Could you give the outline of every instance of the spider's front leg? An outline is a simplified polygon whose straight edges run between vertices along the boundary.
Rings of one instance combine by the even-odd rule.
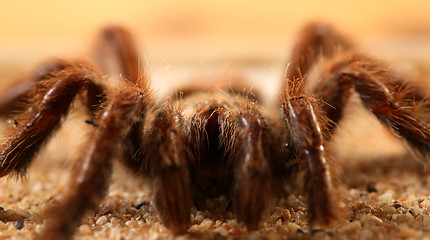
[[[42,80],[48,78],[51,72],[57,72],[67,67],[67,63],[60,61],[53,61],[41,65],[35,70],[29,76],[26,81],[16,83],[12,86],[6,88],[2,90],[2,93],[0,93],[0,115],[3,116],[8,115],[15,111],[20,110],[25,110],[17,104],[28,96],[32,90],[34,90],[35,85]]]
[[[0,156],[0,177],[13,173],[23,175],[34,158],[34,156],[49,138],[60,126],[62,118],[67,115],[70,105],[77,95],[85,89],[95,95],[102,93],[102,88],[98,83],[101,76],[95,69],[85,64],[72,62],[58,61],[48,66],[54,66],[55,71],[43,74],[44,78],[40,80],[36,87],[36,92],[34,96],[30,101],[33,104],[22,114],[14,117],[14,124],[10,129],[8,138],[3,145],[2,152]],[[92,109],[94,103],[91,101],[98,97],[87,98],[87,108]]]
[[[88,148],[82,159],[80,168],[76,176],[72,176],[69,189],[64,199],[57,205],[48,210],[47,215],[48,219],[46,223],[46,227],[39,239],[69,239],[80,222],[81,218],[85,214],[87,210],[96,208],[97,204],[105,196],[107,189],[107,183],[111,175],[113,158],[118,151],[119,146],[121,142],[126,136],[132,125],[140,119],[136,116],[145,116],[145,113],[152,104],[152,99],[147,82],[142,79],[134,83],[125,83],[124,86],[108,94],[106,104],[96,117],[95,122],[95,128],[90,140],[89,138]]]
[[[309,218],[312,224],[316,224],[322,226],[327,226],[331,224],[339,214],[338,196],[334,187],[335,180],[328,159],[327,153],[325,149],[325,130],[326,120],[316,99],[301,92],[300,82],[299,78],[292,81],[287,80],[287,90],[282,97],[281,108],[285,121],[290,140],[289,142],[296,150],[301,168],[305,170],[305,180],[304,187],[308,197]]]
[[[186,144],[185,125],[181,112],[182,110],[180,105],[174,105],[171,101],[161,106],[161,107],[156,113],[152,123],[152,128],[144,138],[143,149],[145,156],[144,167],[143,172],[152,180],[156,207],[162,221],[167,228],[175,233],[183,233],[188,230],[190,223],[190,210],[192,206],[192,202],[189,183],[188,165],[190,157],[190,153]]]
[[[254,104],[248,102],[240,104],[240,108],[236,114],[235,118],[237,125],[236,136],[226,136],[225,142],[237,141],[237,152],[235,157],[236,167],[236,178],[235,182],[233,200],[239,221],[245,224],[248,230],[254,230],[258,228],[263,212],[269,204],[272,192],[271,186],[272,174],[272,159],[281,159],[281,155],[275,146],[279,146],[270,132],[264,119]],[[235,144],[231,142],[229,145]]]

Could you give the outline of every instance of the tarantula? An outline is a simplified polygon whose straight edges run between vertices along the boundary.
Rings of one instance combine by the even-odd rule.
[[[0,155],[0,177],[14,174],[23,175],[42,146],[60,126],[72,103],[77,98],[92,118],[86,122],[94,126],[87,142],[88,149],[82,155],[64,200],[50,208],[41,238],[45,239],[70,238],[86,212],[95,208],[105,196],[115,156],[120,156],[121,162],[136,175],[146,177],[153,186],[155,204],[163,224],[174,233],[184,233],[190,227],[190,208],[205,208],[205,199],[225,195],[239,219],[250,230],[257,229],[264,211],[272,198],[277,197],[284,187],[293,185],[299,172],[304,172],[304,183],[299,184],[307,195],[310,224],[328,225],[336,219],[339,205],[335,184],[337,179],[330,164],[325,146],[342,116],[344,107],[353,92],[357,93],[363,105],[396,134],[401,137],[424,158],[428,158],[430,150],[430,130],[424,119],[419,121],[418,116],[422,111],[416,102],[424,102],[426,93],[417,88],[410,88],[381,62],[358,52],[348,40],[327,25],[312,23],[304,28],[295,44],[277,104],[263,107],[259,104],[260,95],[241,94],[243,86],[232,83],[221,88],[215,87],[199,88],[194,86],[184,88],[163,103],[157,103],[145,71],[141,74],[138,55],[130,34],[120,27],[108,27],[102,33],[96,62],[104,72],[122,74],[118,88],[104,83],[103,73],[91,64],[78,61],[55,60],[40,67],[29,80],[3,94],[0,99],[1,114],[7,114],[24,95],[32,95],[29,108],[19,115],[13,117],[13,125]]]

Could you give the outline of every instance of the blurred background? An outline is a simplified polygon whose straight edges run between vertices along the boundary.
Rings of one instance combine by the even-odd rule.
[[[1,63],[33,62],[56,56],[85,54],[91,39],[100,28],[107,24],[121,24],[130,28],[138,38],[146,53],[154,57],[174,59],[179,58],[228,58],[233,57],[262,58],[284,58],[299,27],[310,20],[320,20],[332,23],[353,38],[373,51],[373,47],[385,47],[377,51],[388,54],[391,46],[408,42],[408,49],[397,49],[397,53],[420,57],[429,56],[430,50],[430,2],[425,0],[405,1],[373,0],[349,1],[338,0],[328,1],[307,0],[303,1],[283,1],[279,0],[263,1],[252,0],[246,1],[231,1],[227,0],[207,1],[184,0],[180,1],[161,0],[157,1],[139,0],[118,1],[114,0],[98,0],[88,1],[84,0],[64,1],[48,0],[34,1],[17,0],[2,2],[0,12],[0,59]]]
[[[405,1],[373,0],[349,1],[338,0],[328,1],[307,0],[301,1],[283,1],[279,0],[263,1],[235,1],[223,0],[211,1],[129,0],[125,1],[109,0],[82,0],[66,1],[48,0],[34,1],[17,0],[2,2],[0,12],[0,78],[3,80],[17,78],[40,62],[55,57],[88,57],[95,37],[101,27],[111,24],[118,24],[128,27],[134,34],[141,49],[143,58],[147,59],[156,77],[169,79],[173,73],[179,78],[186,79],[196,74],[211,75],[214,70],[218,74],[233,65],[261,67],[261,71],[254,71],[253,75],[259,77],[263,75],[270,79],[278,79],[282,76],[295,35],[303,24],[310,21],[322,21],[331,23],[357,43],[364,51],[380,57],[403,61],[413,61],[424,70],[423,63],[430,59],[430,2],[426,0]],[[187,66],[186,71],[179,71]],[[260,73],[266,69],[266,74]]]

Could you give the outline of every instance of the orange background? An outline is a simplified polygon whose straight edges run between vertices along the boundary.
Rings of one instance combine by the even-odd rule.
[[[280,36],[290,34],[292,29],[305,20],[321,18],[332,21],[344,28],[350,28],[360,33],[369,34],[413,34],[430,33],[430,2],[425,0],[404,1],[388,0],[374,1],[369,0],[353,1],[336,0],[332,1],[258,1],[254,0],[244,1],[230,1],[226,0],[210,1],[195,1],[191,0],[175,1],[164,0],[154,1],[140,1],[136,0],[122,1],[98,0],[88,1],[84,0],[64,1],[53,0],[31,1],[18,0],[14,1],[2,1],[0,15],[1,27],[0,36],[26,37],[33,36],[79,36],[87,34],[99,26],[111,22],[120,22],[131,26],[143,34],[170,37],[179,35],[184,36],[252,36],[265,35]]]
[[[113,23],[128,26],[135,34],[146,53],[155,59],[195,58],[197,56],[222,57],[227,59],[234,56],[281,58],[285,56],[291,44],[294,34],[303,23],[312,20],[323,20],[334,24],[349,36],[362,42],[386,55],[396,51],[396,44],[407,42],[401,39],[406,36],[409,47],[401,51],[400,55],[411,53],[430,57],[430,1],[424,0],[387,0],[375,1],[371,0],[351,1],[340,0],[328,1],[258,1],[254,0],[242,1],[230,1],[226,0],[210,1],[131,0],[127,1],[95,0],[89,1],[85,0],[63,1],[55,0],[33,1],[15,0],[13,1],[2,1],[0,9],[0,64],[25,63],[33,63],[52,57],[85,55],[97,30],[104,25]]]

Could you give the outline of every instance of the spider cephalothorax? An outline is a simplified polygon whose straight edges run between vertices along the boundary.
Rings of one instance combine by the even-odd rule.
[[[144,177],[153,185],[156,208],[164,225],[175,233],[184,233],[190,225],[190,211],[192,207],[205,208],[205,199],[225,196],[239,220],[250,230],[257,229],[270,200],[284,194],[286,186],[300,186],[307,196],[309,221],[313,224],[328,225],[337,218],[339,206],[339,196],[336,190],[336,175],[330,166],[325,145],[342,116],[344,107],[353,91],[357,93],[363,105],[396,134],[404,139],[426,159],[430,150],[430,132],[428,126],[416,117],[423,112],[414,101],[424,101],[425,95],[415,87],[406,92],[405,84],[382,63],[354,50],[353,45],[327,25],[309,24],[302,32],[294,48],[283,86],[279,91],[279,102],[271,106],[261,106],[258,101],[262,96],[234,94],[243,91],[244,85],[216,83],[216,87],[186,87],[169,97],[167,101],[159,104],[152,92],[147,74],[139,74],[139,59],[129,33],[122,28],[112,27],[103,31],[95,59],[102,72],[123,76],[118,88],[104,83],[101,71],[88,63],[58,60],[44,65],[36,71],[30,80],[14,87],[0,98],[1,114],[8,114],[14,103],[25,95],[32,95],[31,106],[20,115],[14,116],[10,134],[2,148],[0,175],[23,174],[40,148],[60,125],[74,99],[78,98],[92,119],[86,122],[94,126],[82,158],[64,199],[48,211],[46,225],[41,237],[53,239],[71,237],[86,211],[95,208],[105,195],[112,169],[112,161],[118,156],[122,163],[138,176]],[[304,173],[304,183],[294,183],[299,171]]]

